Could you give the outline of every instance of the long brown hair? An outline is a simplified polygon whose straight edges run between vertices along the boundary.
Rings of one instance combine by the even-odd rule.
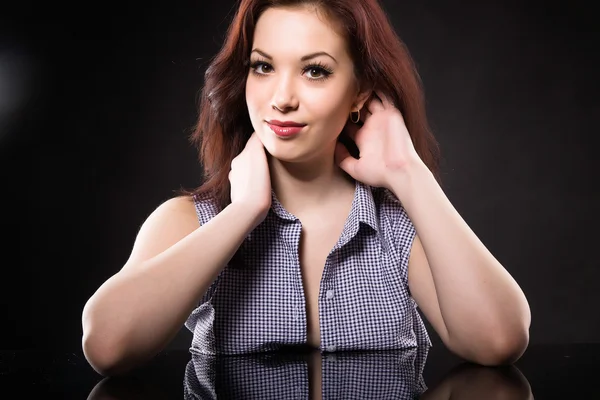
[[[254,29],[259,16],[269,7],[313,5],[329,19],[338,23],[344,31],[357,78],[362,87],[377,88],[390,98],[402,114],[416,150],[421,159],[439,181],[439,149],[428,123],[421,80],[413,60],[406,46],[395,32],[378,0],[239,0],[239,7],[230,25],[222,48],[209,65],[206,71],[199,104],[199,116],[190,138],[191,143],[198,149],[199,160],[203,167],[204,181],[198,188],[184,192],[191,195],[209,196],[215,199],[221,210],[231,202],[229,175],[232,160],[242,151],[253,130],[244,96]]]

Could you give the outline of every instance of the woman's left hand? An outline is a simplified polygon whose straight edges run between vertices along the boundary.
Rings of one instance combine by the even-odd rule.
[[[396,176],[415,166],[424,165],[414,147],[401,113],[382,92],[376,91],[377,96],[372,96],[370,100],[365,104],[360,113],[360,118],[365,124],[361,127],[349,121],[345,127],[347,134],[355,141],[360,153],[359,159],[353,158],[342,143],[337,143],[335,158],[338,165],[352,177],[361,182],[374,187],[384,187],[390,189]]]

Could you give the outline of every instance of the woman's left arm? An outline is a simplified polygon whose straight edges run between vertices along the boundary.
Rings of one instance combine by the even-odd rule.
[[[491,365],[510,363],[522,355],[529,343],[530,310],[527,300],[519,286],[505,268],[492,255],[457,212],[430,171],[417,154],[401,113],[383,93],[377,92],[360,112],[363,125],[347,124],[346,131],[359,148],[360,157],[356,160],[341,143],[337,143],[335,158],[340,167],[354,178],[371,186],[388,188],[400,200],[416,229],[417,235],[411,249],[408,277],[411,294],[447,347],[461,357],[480,364]]]
[[[397,172],[390,180],[390,189],[401,201],[418,234],[412,246],[408,269],[410,291],[423,313],[449,349],[463,358],[483,365],[495,365],[513,362],[522,355],[528,344],[531,315],[527,299],[519,286],[508,272],[483,244],[455,209],[429,170],[421,162]]]

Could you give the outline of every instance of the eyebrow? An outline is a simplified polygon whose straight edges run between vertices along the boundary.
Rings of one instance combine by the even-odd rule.
[[[332,56],[328,53],[323,51],[320,51],[303,56],[303,57],[299,60],[304,61],[315,58],[319,56],[327,56],[334,60],[337,64],[337,60]],[[272,60],[272,57],[263,51],[259,49],[256,48],[252,50],[252,52],[256,52],[268,59]]]

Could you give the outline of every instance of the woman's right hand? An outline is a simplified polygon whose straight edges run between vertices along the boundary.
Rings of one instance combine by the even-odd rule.
[[[232,160],[229,178],[231,189],[231,198],[232,204],[238,204],[245,208],[250,212],[256,213],[257,219],[256,225],[260,224],[266,216],[271,206],[271,185],[269,169],[267,158],[263,144],[254,131],[241,153]]]

